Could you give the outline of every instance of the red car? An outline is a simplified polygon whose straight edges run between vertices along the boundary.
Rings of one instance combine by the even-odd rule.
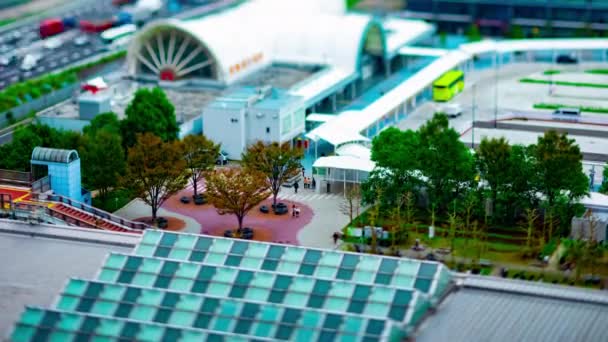
[[[60,19],[46,19],[41,22],[39,28],[40,37],[45,38],[62,33],[65,29],[63,21]]]
[[[95,21],[85,20],[81,20],[80,23],[80,27],[81,31],[89,33],[97,33],[102,32],[113,27],[114,21],[110,19],[109,20]]]

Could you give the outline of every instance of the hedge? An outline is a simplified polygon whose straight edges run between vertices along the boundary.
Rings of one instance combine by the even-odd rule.
[[[545,75],[552,75],[561,73],[561,71],[560,70],[556,70],[550,69],[552,70],[547,70],[542,73]]]
[[[123,58],[126,54],[125,50],[117,53],[104,57],[96,61],[71,68],[64,71],[52,74],[48,74],[40,77],[17,83],[9,86],[0,92],[0,112],[4,112],[32,99],[38,98],[51,92],[59,89],[67,85],[78,82],[78,73],[96,66],[108,63]]]
[[[600,88],[608,88],[608,84],[586,83],[559,81],[540,80],[536,79],[524,78],[520,80],[520,82],[525,83],[547,84],[551,84],[567,86],[587,87]]]
[[[590,69],[585,71],[586,73],[595,74],[608,75],[608,69]]]
[[[608,113],[608,107],[596,107],[578,106],[574,106],[561,104],[543,103],[538,103],[533,105],[533,108],[538,109],[551,109],[553,110],[566,107],[569,108],[578,108],[582,111],[584,112],[603,113]]]

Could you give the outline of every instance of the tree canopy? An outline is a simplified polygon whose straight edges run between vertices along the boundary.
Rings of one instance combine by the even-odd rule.
[[[608,163],[605,167],[604,165],[603,174],[603,180],[599,191],[603,193],[608,194]]]
[[[96,116],[90,121],[88,125],[83,128],[83,135],[95,135],[98,131],[103,130],[108,131],[113,134],[118,135],[120,134],[120,121],[115,113],[111,112],[103,113]]]
[[[202,180],[204,173],[211,170],[215,164],[219,153],[220,147],[219,145],[208,139],[203,135],[187,135],[182,142],[182,151],[185,165],[189,172],[189,179],[193,186],[194,196],[196,196],[198,191],[198,183]]]
[[[177,139],[179,131],[179,127],[176,120],[175,111],[174,107],[168,99],[162,89],[157,87],[152,89],[145,88],[141,88],[136,91],[133,99],[126,109],[125,114],[125,118],[121,123],[121,131],[123,138],[123,143],[126,147],[130,147],[134,145],[136,141],[136,135],[139,133],[151,133],[161,138],[162,141],[171,141]]]
[[[250,210],[256,206],[270,195],[267,184],[266,175],[256,171],[233,168],[215,170],[208,175],[206,179],[206,198],[214,207],[226,213],[236,215],[239,230],[243,228],[243,220]]]
[[[419,159],[421,172],[427,179],[426,184],[431,202],[443,207],[451,202],[467,188],[471,186],[475,173],[473,156],[469,150],[460,140],[460,135],[453,129],[449,127],[447,115],[436,114],[419,129],[420,140]]]
[[[273,195],[273,204],[276,204],[276,199],[281,187],[285,182],[299,173],[301,169],[300,160],[303,154],[302,149],[293,149],[288,143],[280,144],[276,142],[266,143],[259,141],[250,145],[242,157],[243,164],[247,170],[260,172],[266,177],[267,185]]]
[[[121,175],[125,173],[126,164],[124,152],[120,136],[112,132],[102,129],[91,135],[85,135],[85,147],[81,155],[82,161],[81,165],[85,165],[83,176],[86,183],[99,191],[100,198],[105,198],[109,189],[117,186]]]
[[[123,179],[123,185],[139,197],[152,208],[152,218],[156,219],[158,210],[168,198],[184,188],[188,179],[185,162],[182,156],[182,149],[178,141],[164,142],[158,137],[150,133],[137,135],[136,144],[128,150],[126,175]]]
[[[554,204],[558,196],[563,195],[570,199],[570,201],[579,199],[588,193],[588,189],[589,181],[582,168],[582,155],[578,146],[573,139],[569,139],[565,133],[560,134],[556,131],[550,130],[545,133],[544,136],[538,138],[538,142],[533,149],[536,160],[537,171],[539,184],[539,191],[544,195],[550,206]]]

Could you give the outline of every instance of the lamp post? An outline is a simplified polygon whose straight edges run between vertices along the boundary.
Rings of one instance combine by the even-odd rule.
[[[498,51],[495,55],[494,68],[495,69],[494,76],[495,80],[494,87],[494,127],[496,130],[497,126],[497,122],[498,104],[498,73],[499,61],[500,61],[499,57],[499,53]]]

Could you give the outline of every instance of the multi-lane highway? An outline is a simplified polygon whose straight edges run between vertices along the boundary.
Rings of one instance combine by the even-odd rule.
[[[61,44],[55,49],[44,48],[44,41],[39,36],[39,26],[40,20],[25,20],[23,24],[11,25],[9,29],[0,28],[0,57],[16,56],[9,65],[0,65],[0,90],[11,84],[22,81],[61,69],[107,50],[107,46],[103,43],[97,34],[84,34],[76,27],[56,37],[61,40]],[[71,5],[64,11],[58,10],[47,17],[74,17],[79,19],[96,20],[107,20],[119,12],[120,8],[113,6],[111,0],[77,1],[83,5],[75,6]],[[181,17],[188,16],[188,12],[196,8],[193,13],[208,12],[218,9],[214,5],[227,6],[234,2],[229,0],[219,1],[210,1],[202,7],[200,3],[185,1],[181,1],[177,12],[169,10],[171,6],[165,6],[150,20],[177,15]],[[30,70],[21,70],[22,61],[28,54],[40,57],[35,67]],[[76,46],[75,39],[84,35],[88,36],[88,43]],[[168,0],[163,1],[166,5]],[[170,9],[175,10],[175,6]]]

